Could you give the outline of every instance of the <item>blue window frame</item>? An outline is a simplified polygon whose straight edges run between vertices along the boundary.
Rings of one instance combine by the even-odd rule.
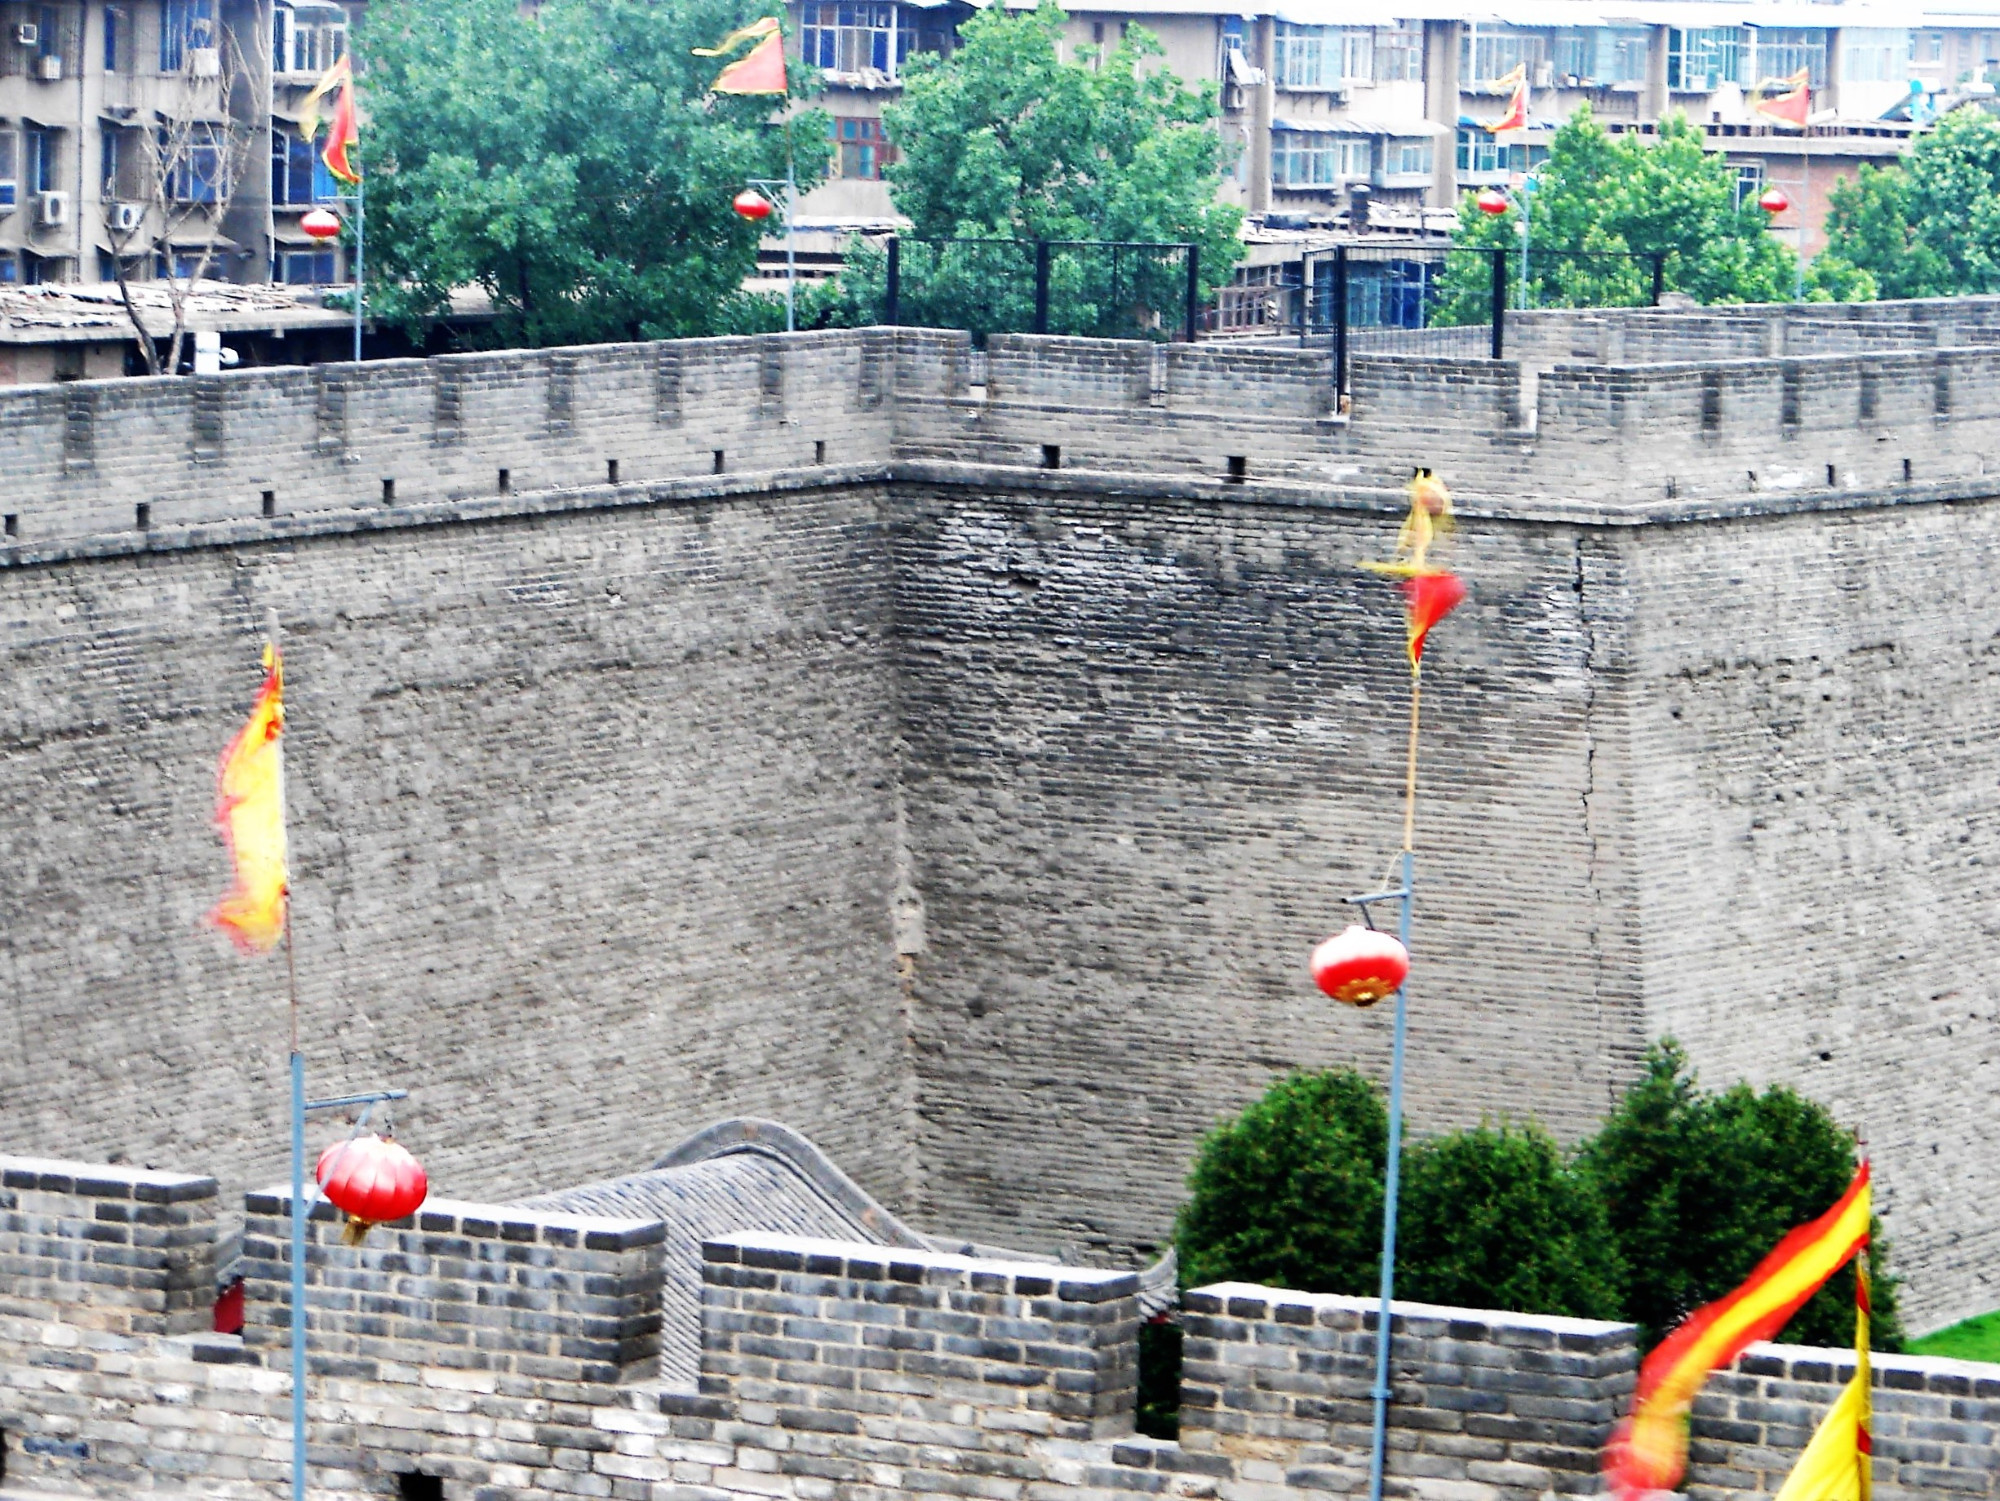
[[[167,73],[179,72],[185,65],[188,50],[213,45],[214,27],[214,0],[163,0],[160,45],[160,71]]]

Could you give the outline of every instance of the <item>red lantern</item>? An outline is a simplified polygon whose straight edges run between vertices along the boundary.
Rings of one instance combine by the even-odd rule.
[[[769,217],[773,210],[771,202],[753,189],[745,189],[732,200],[733,210],[744,219],[754,222],[761,221]]]
[[[331,1143],[318,1160],[315,1176],[326,1198],[350,1217],[343,1238],[347,1244],[359,1244],[372,1225],[404,1218],[421,1206],[428,1194],[427,1176],[418,1161],[395,1140],[368,1134]]]
[[[1311,955],[1310,966],[1316,983],[1326,994],[1339,1001],[1361,1007],[1372,1005],[1402,987],[1409,970],[1409,955],[1403,944],[1390,934],[1352,924],[1345,931],[1324,941]]]
[[[1774,216],[1788,210],[1792,205],[1788,197],[1780,188],[1773,186],[1765,190],[1757,200],[1758,207],[1767,213]]]
[[[327,241],[336,238],[341,232],[341,222],[336,215],[325,209],[313,209],[301,217],[300,228],[306,235],[317,241]]]
[[[1506,212],[1510,206],[1509,200],[1505,194],[1492,187],[1484,187],[1476,194],[1475,203],[1478,209],[1487,214],[1496,216]]]

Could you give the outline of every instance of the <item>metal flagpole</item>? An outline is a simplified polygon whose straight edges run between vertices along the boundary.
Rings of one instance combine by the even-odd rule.
[[[787,333],[795,332],[795,291],[796,279],[794,225],[796,201],[795,154],[791,118],[788,111],[786,122],[787,163],[786,196],[786,250],[787,268],[786,291]]]
[[[353,359],[358,365],[362,360],[363,310],[365,279],[365,181],[357,179],[354,192],[356,237],[355,242],[355,265]]]

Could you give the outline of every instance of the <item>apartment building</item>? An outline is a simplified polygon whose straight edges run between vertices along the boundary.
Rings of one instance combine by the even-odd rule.
[[[303,212],[333,197],[336,186],[298,132],[297,106],[305,91],[346,48],[349,15],[331,0],[55,0],[0,4],[0,284],[113,281],[121,258],[131,279],[190,274],[207,257],[207,276],[236,283],[328,284],[346,275],[340,254],[311,240],[297,226]]]
[[[1355,226],[1358,217],[1410,226],[1441,222],[1466,188],[1516,180],[1545,157],[1553,131],[1584,103],[1613,131],[1651,132],[1674,110],[1702,126],[1711,149],[1734,164],[1746,194],[1780,183],[1799,208],[1776,227],[1797,229],[1811,252],[1830,185],[1863,163],[1894,160],[1925,115],[2000,82],[2000,0],[1960,0],[1961,9],[1931,11],[1870,0],[1812,4],[1801,0],[1483,0],[1076,0],[1065,27],[1070,46],[1105,48],[1136,23],[1162,38],[1166,65],[1185,79],[1214,81],[1221,93],[1223,135],[1237,149],[1224,195],[1272,221]],[[794,46],[825,69],[839,152],[835,178],[802,201],[801,221],[886,224],[893,212],[882,176],[896,149],[880,120],[911,50],[946,51],[970,6],[952,3],[793,4]],[[1805,71],[1811,91],[1811,124],[1804,133],[1775,126],[1753,109],[1758,86]],[[1508,103],[1502,80],[1518,65],[1530,83],[1528,127],[1492,134]]]

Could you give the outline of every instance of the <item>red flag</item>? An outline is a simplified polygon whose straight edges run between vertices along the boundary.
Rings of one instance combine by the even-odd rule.
[[[1781,82],[1788,91],[1771,98],[1758,100],[1754,106],[1755,111],[1771,119],[1803,130],[1807,126],[1810,109],[1809,70],[1802,69],[1797,73]]]
[[[1420,669],[1427,634],[1467,597],[1466,586],[1457,575],[1447,570],[1436,570],[1417,573],[1401,581],[1406,603],[1409,659],[1414,673]]]
[[[234,878],[231,889],[207,916],[247,953],[269,951],[284,933],[288,896],[288,866],[284,803],[282,734],[284,725],[282,666],[275,646],[265,652],[266,675],[248,718],[224,752],[218,767],[216,824],[229,854]]]
[[[723,69],[710,87],[710,92],[746,95],[757,94],[786,94],[788,90],[781,28],[777,18],[765,17],[731,34],[714,48],[693,50],[697,56],[720,56],[747,39],[761,38],[748,54]]]
[[[1508,106],[1502,118],[1484,127],[1491,133],[1523,129],[1527,124],[1529,100],[1529,89],[1525,64],[1519,64],[1505,76],[1497,81],[1497,86],[1511,89]]]

